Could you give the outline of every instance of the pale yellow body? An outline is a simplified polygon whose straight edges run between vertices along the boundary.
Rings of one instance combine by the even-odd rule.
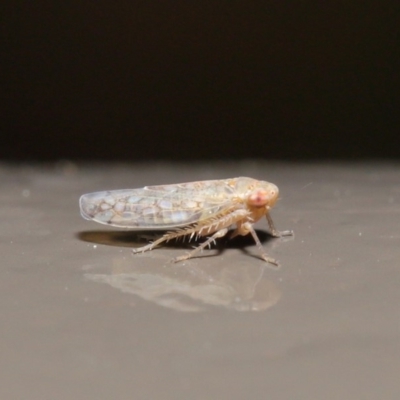
[[[152,249],[161,243],[183,236],[212,236],[189,254],[176,258],[175,261],[180,261],[191,257],[218,238],[227,234],[229,226],[236,225],[236,229],[232,236],[251,234],[260,250],[263,259],[271,263],[276,264],[275,260],[266,255],[252,225],[265,215],[273,236],[289,235],[293,233],[288,231],[280,233],[276,231],[269,213],[271,208],[277,200],[279,192],[277,186],[271,183],[243,177],[229,179],[193,182],[178,184],[146,187],[139,189],[118,190],[92,193],[81,196],[80,201],[81,214],[84,218],[112,226],[140,230],[148,229],[153,230],[171,230],[159,239],[147,245],[133,250],[135,253]]]

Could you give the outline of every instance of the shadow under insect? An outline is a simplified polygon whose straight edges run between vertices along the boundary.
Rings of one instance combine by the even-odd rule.
[[[161,237],[166,232],[162,231],[151,232],[153,231],[122,231],[96,230],[94,231],[82,231],[77,234],[77,238],[82,241],[92,243],[113,246],[134,248],[153,241]],[[226,236],[217,239],[206,249],[216,249],[220,253],[227,249],[240,249],[247,253],[245,249],[247,247],[256,245],[251,235],[241,236],[237,236],[231,239],[230,238],[234,230],[230,230]],[[156,249],[162,248],[189,249],[196,247],[205,241],[208,237],[194,237],[190,240],[188,236],[184,236],[179,238],[170,240],[155,248]],[[262,244],[274,239],[268,232],[261,230],[255,230]]]

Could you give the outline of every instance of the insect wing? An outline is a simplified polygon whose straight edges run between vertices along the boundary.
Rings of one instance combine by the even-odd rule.
[[[167,229],[181,227],[208,219],[232,207],[231,198],[225,193],[222,197],[214,183],[221,181],[204,181],[208,183],[206,186],[203,182],[183,184],[145,187],[141,189],[120,190],[90,193],[81,196],[80,201],[81,213],[83,217],[100,223],[118,227],[137,229]]]

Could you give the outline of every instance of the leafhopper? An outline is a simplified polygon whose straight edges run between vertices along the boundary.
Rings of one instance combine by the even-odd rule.
[[[279,191],[275,184],[246,177],[239,177],[230,179],[201,181],[176,184],[153,186],[148,186],[138,189],[115,190],[91,193],[82,195],[80,199],[80,207],[81,215],[86,219],[116,227],[138,230],[163,230],[168,232],[156,240],[144,246],[133,249],[134,253],[144,252],[152,249],[164,242],[181,237],[197,238],[202,237],[208,237],[205,241],[188,253],[172,259],[176,262],[189,259],[219,238],[225,236],[232,225],[236,227],[229,238],[239,235],[245,236],[251,234],[260,252],[261,258],[271,264],[278,265],[277,261],[266,253],[252,225],[265,215],[272,235],[276,237],[293,235],[292,231],[279,232],[275,227],[269,212],[278,199]]]

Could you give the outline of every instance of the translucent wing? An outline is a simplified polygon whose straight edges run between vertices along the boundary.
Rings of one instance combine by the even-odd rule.
[[[204,181],[182,184],[145,187],[141,189],[120,190],[90,193],[83,195],[80,199],[80,209],[83,217],[101,223],[119,227],[138,229],[165,229],[176,228],[203,221],[226,211],[229,212],[232,208],[232,202],[233,188],[225,185],[225,181]]]

